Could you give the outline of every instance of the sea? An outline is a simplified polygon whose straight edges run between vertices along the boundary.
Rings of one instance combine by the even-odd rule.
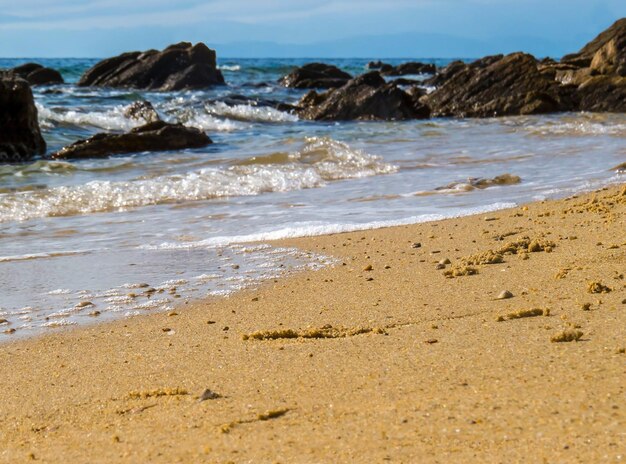
[[[270,240],[409,224],[494,211],[532,201],[568,196],[626,180],[626,176],[610,168],[626,161],[626,115],[577,113],[485,119],[437,119],[401,122],[310,122],[272,108],[233,100],[233,96],[296,103],[306,91],[281,87],[279,78],[305,62],[318,61],[334,64],[355,76],[366,71],[367,59],[219,59],[227,85],[204,91],[154,92],[118,89],[80,88],[75,85],[82,73],[98,61],[93,59],[29,59],[0,59],[0,69],[32,61],[60,70],[67,84],[33,88],[40,123],[49,153],[99,132],[125,132],[140,124],[123,116],[125,107],[137,100],[150,100],[163,119],[203,129],[215,143],[203,149],[124,155],[101,159],[74,161],[35,160],[26,164],[0,165],[0,342],[46,333],[69,327],[184,307],[185,302],[228,295],[301,270],[336,265],[336,259],[276,245]],[[475,181],[506,175],[520,181],[486,186]],[[414,59],[444,67],[450,60]],[[428,76],[402,76],[422,81]],[[395,65],[408,60],[383,60]]]

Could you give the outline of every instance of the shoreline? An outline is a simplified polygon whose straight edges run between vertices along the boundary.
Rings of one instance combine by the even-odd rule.
[[[139,316],[1,344],[0,383],[5,393],[0,410],[0,461],[13,462],[34,458],[41,461],[140,462],[322,462],[379,460],[490,462],[549,459],[615,462],[626,447],[623,379],[626,342],[625,239],[626,187],[622,184],[583,194],[469,216],[395,227],[272,241],[272,245],[285,246],[338,258],[341,263],[321,270],[300,272],[230,296],[205,300],[167,313]],[[504,245],[527,238],[539,252],[515,248],[515,254],[500,253]],[[551,338],[568,331],[583,331],[580,342],[552,343]],[[607,293],[587,293],[591,281],[612,289]],[[516,317],[531,309],[542,309],[541,317]],[[207,388],[222,397],[197,401]],[[512,299],[496,299],[505,289],[513,293]],[[446,273],[475,274],[445,278]]]

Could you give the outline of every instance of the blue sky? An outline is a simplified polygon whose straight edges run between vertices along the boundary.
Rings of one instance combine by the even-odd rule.
[[[204,42],[218,51],[218,56],[389,57],[475,57],[493,53],[523,50],[542,56],[557,56],[576,50],[617,19],[626,16],[626,0],[276,0],[0,0],[0,57],[107,57],[124,51],[163,47],[181,40]]]

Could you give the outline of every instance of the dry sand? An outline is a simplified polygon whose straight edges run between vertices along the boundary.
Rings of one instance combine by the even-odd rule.
[[[544,202],[489,214],[410,226],[279,242],[339,258],[339,266],[291,276],[226,299],[218,299],[178,308],[177,315],[157,314],[0,345],[0,462],[115,462],[205,462],[304,463],[327,462],[625,462],[626,453],[626,186],[565,200]],[[497,299],[506,290],[514,296]]]

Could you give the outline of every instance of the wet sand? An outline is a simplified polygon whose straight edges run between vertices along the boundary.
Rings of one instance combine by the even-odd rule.
[[[488,214],[403,227],[290,240],[279,243],[339,258],[340,263],[333,268],[291,276],[233,296],[188,305],[168,314],[155,314],[0,345],[0,462],[259,462],[263,463],[374,462],[623,462],[626,455],[626,187],[620,186],[565,200],[543,202]]]

